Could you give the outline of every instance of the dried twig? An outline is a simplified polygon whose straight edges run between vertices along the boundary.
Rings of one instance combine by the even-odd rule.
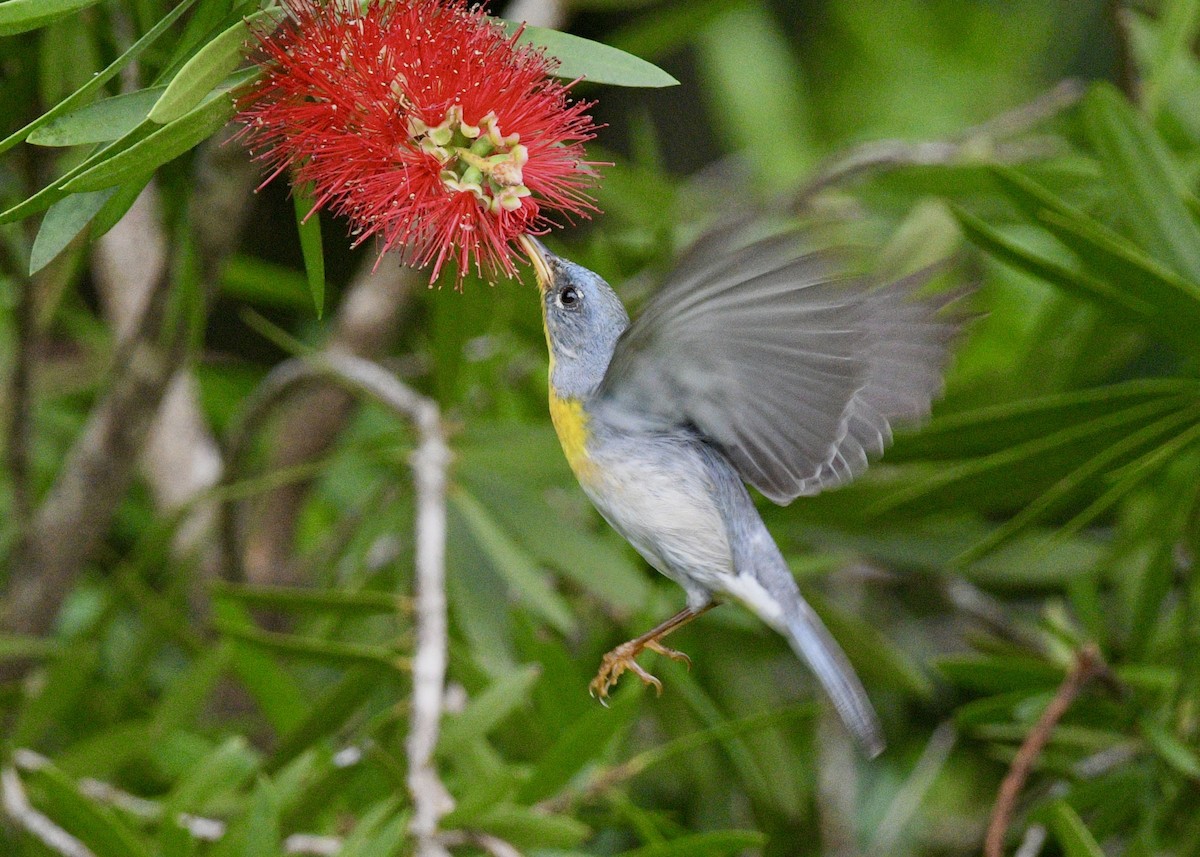
[[[227,479],[236,472],[253,435],[275,405],[297,386],[317,380],[332,380],[357,393],[368,395],[413,423],[420,441],[411,458],[417,503],[415,588],[416,646],[412,663],[413,681],[412,709],[408,739],[408,785],[413,804],[412,830],[417,842],[417,857],[439,857],[448,853],[437,835],[438,820],[453,808],[453,800],[441,781],[433,762],[443,705],[447,652],[447,613],[445,593],[446,483],[450,454],[444,439],[440,413],[434,402],[416,393],[375,362],[343,354],[324,354],[305,359],[295,358],[274,368],[251,398],[246,412],[229,445]],[[223,547],[232,572],[236,569],[240,552],[235,516],[227,507],[222,516]]]
[[[64,857],[95,857],[94,853],[78,839],[60,827],[30,804],[19,776],[15,768],[5,767],[0,773],[0,802],[9,818],[24,831],[38,840],[49,850]]]
[[[1012,818],[1018,798],[1031,770],[1050,738],[1052,731],[1068,710],[1086,683],[1092,679],[1107,674],[1107,669],[1096,646],[1089,644],[1077,653],[1075,662],[1060,685],[1056,693],[1024,740],[1000,786],[986,835],[984,849],[985,857],[1003,857],[1004,839]]]
[[[864,173],[910,166],[952,164],[985,150],[993,159],[1015,162],[1048,156],[1057,150],[1046,140],[1003,141],[1028,130],[1077,103],[1083,94],[1083,86],[1079,81],[1068,79],[1026,104],[988,120],[948,140],[920,142],[893,140],[871,141],[838,155],[821,167],[797,192],[794,203],[796,208],[802,208],[824,189]]]

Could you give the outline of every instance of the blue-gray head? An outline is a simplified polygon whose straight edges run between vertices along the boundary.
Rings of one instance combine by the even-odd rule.
[[[551,360],[551,386],[556,396],[566,399],[586,399],[594,392],[602,380],[619,337],[629,325],[629,316],[617,295],[601,277],[586,268],[556,256],[535,239],[524,236],[522,241],[535,269],[541,293],[544,323]]]

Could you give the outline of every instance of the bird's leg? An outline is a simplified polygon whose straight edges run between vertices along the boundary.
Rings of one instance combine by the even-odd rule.
[[[684,663],[690,668],[690,660],[686,654],[666,647],[660,641],[664,637],[716,606],[716,601],[697,609],[686,608],[646,633],[617,647],[605,655],[597,675],[589,685],[589,692],[603,703],[607,698],[609,689],[614,686],[623,672],[629,670],[639,677],[644,684],[653,685],[660,696],[663,686],[659,680],[639,665],[635,659],[643,650],[648,649]]]

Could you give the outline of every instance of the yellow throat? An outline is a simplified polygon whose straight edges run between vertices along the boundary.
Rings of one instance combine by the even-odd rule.
[[[594,468],[587,449],[589,435],[588,422],[589,418],[579,398],[564,398],[557,395],[553,383],[555,359],[547,330],[547,338],[549,357],[549,409],[553,425],[569,465],[579,480],[587,479]]]

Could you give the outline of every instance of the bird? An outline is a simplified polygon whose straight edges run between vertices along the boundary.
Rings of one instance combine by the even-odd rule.
[[[924,296],[930,268],[888,283],[856,271],[852,251],[816,246],[803,228],[787,228],[761,236],[739,227],[713,233],[681,261],[633,321],[614,289],[599,275],[550,251],[533,235],[520,238],[538,282],[549,358],[549,412],[568,464],[594,507],[653,567],[685,589],[687,606],[663,623],[607,653],[589,689],[602,701],[626,669],[661,693],[663,684],[635,661],[647,649],[690,665],[687,655],[663,645],[663,638],[721,602],[738,601],[783,637],[820,683],[849,732],[872,759],[886,747],[879,719],[847,656],[802,595],[746,484],[780,505],[852,481],[891,441],[893,423],[922,420],[941,391],[947,352],[960,325],[944,311],[955,295]]]

